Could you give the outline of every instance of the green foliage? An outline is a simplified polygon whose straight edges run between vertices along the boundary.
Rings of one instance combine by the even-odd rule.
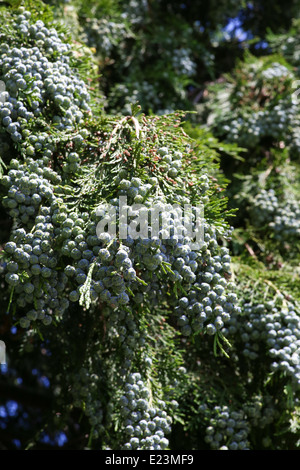
[[[138,105],[131,116],[115,118],[93,114],[88,90],[77,72],[76,50],[42,20],[35,21],[25,9],[6,13],[7,26],[14,32],[9,43],[1,46],[1,77],[6,85],[6,99],[1,108],[3,132],[13,151],[7,158],[7,173],[2,177],[3,206],[14,223],[2,255],[4,285],[8,308],[5,317],[16,326],[24,344],[25,360],[31,363],[25,352],[38,354],[43,342],[55,361],[47,364],[47,377],[57,393],[54,398],[62,409],[62,422],[71,421],[70,413],[79,408],[90,426],[88,446],[92,448],[165,449],[170,443],[165,436],[172,431],[170,425],[177,415],[173,411],[185,376],[179,366],[183,363],[183,354],[176,343],[201,334],[212,336],[223,326],[230,314],[217,304],[231,295],[227,288],[227,278],[230,274],[230,257],[220,238],[227,240],[229,227],[225,217],[226,199],[220,197],[218,180],[212,177],[212,167],[218,163],[215,139],[198,139],[197,147],[193,148],[193,141],[181,128],[181,114],[147,117],[139,112]],[[115,234],[98,227],[104,216],[109,217],[117,208],[120,195],[127,197],[128,204],[143,204],[149,212],[157,205],[167,214],[171,233],[166,238],[160,215],[157,221],[160,231],[157,238],[152,237],[148,227],[145,240],[127,234],[121,238],[121,219]],[[183,209],[185,203],[194,208],[200,204],[206,206],[204,242],[192,250],[187,229],[182,238],[177,237],[175,221],[168,214],[171,204]],[[213,280],[219,289],[217,295],[210,284],[214,264],[219,267]],[[75,351],[71,344],[80,332],[81,340]],[[27,445],[31,446],[42,437],[39,432]],[[209,152],[211,142],[215,158],[213,165]],[[54,426],[51,415],[43,426]],[[207,305],[207,312],[202,311],[202,299]],[[136,216],[133,211],[130,222],[134,225]],[[129,404],[121,406],[117,397]],[[66,385],[72,394],[64,394]],[[40,69],[36,74],[34,59]],[[234,311],[235,298],[229,308]],[[126,437],[128,425],[132,429]]]
[[[283,57],[274,55],[257,58],[247,53],[245,59],[239,62],[231,75],[225,76],[222,81],[211,86],[205,103],[203,113],[209,126],[211,126],[217,136],[229,142],[236,142],[241,146],[255,151],[255,155],[261,153],[266,148],[282,146],[290,146],[297,156],[299,150],[298,146],[299,112],[298,100],[294,94],[295,88],[296,76],[291,65],[287,63]]]
[[[300,52],[299,35],[300,21],[298,17],[298,19],[294,18],[292,22],[291,28],[286,32],[281,34],[274,34],[271,30],[267,36],[267,39],[273,51],[280,53],[290,64],[296,67],[296,72],[299,76]]]
[[[270,3],[202,2],[171,2],[95,0],[91,2],[25,2],[13,1],[0,11],[0,78],[6,86],[5,102],[0,101],[1,224],[0,233],[1,334],[6,343],[8,368],[1,370],[4,435],[0,434],[4,447],[14,448],[11,437],[19,439],[21,449],[39,449],[48,441],[54,449],[63,431],[67,439],[64,449],[189,450],[293,450],[299,448],[299,347],[300,341],[299,236],[299,106],[294,91],[297,78],[297,20],[289,32],[293,7],[290,3],[281,17],[275,2],[273,15],[255,18],[254,11],[267,11]],[[268,27],[281,29],[282,35],[269,35],[273,54],[251,53],[242,54],[244,46],[221,31],[229,15],[238,15],[262,40]],[[192,250],[190,233],[179,239],[175,229],[185,229],[170,209],[182,209],[188,204],[195,221],[195,208],[204,207],[203,242]],[[147,227],[146,238],[133,236],[141,232],[140,203],[149,216],[158,204],[163,212],[156,219],[160,234],[153,238],[153,227]],[[130,229],[123,237],[119,197],[135,209],[129,213]],[[12,391],[19,404],[13,416],[8,407]],[[167,237],[163,223],[167,220],[170,230]],[[287,33],[293,39],[284,47]]]
[[[197,97],[200,77],[204,80],[216,76],[215,49],[216,41],[215,28],[225,24],[229,15],[233,15],[241,8],[233,2],[218,3],[218,9],[213,5],[202,1],[190,3],[185,9],[180,2],[116,1],[94,0],[87,4],[81,1],[76,1],[66,5],[62,2],[55,2],[55,12],[58,18],[62,18],[72,32],[74,38],[86,44],[95,51],[101,76],[100,87],[106,98],[106,111],[113,114],[119,113],[131,115],[131,106],[138,101],[144,112],[162,114],[182,109],[187,110],[192,108],[190,97]],[[236,43],[232,46],[235,51],[238,47]],[[224,60],[227,68],[227,56]],[[221,31],[221,41],[224,36]]]

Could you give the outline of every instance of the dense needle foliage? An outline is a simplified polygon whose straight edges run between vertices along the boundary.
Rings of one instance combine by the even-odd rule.
[[[253,11],[264,8],[259,1],[237,7],[235,2],[203,8],[202,23],[195,15],[193,4],[176,2],[95,0],[87,6],[84,2],[12,2],[0,8],[0,80],[4,86],[0,102],[1,224],[0,228],[1,340],[5,341],[7,366],[1,365],[0,440],[3,449],[67,448],[71,449],[186,450],[296,449],[299,445],[300,329],[299,247],[300,223],[299,196],[299,101],[295,89],[299,72],[297,25],[290,5],[282,19],[275,10],[270,24],[253,22]],[[245,45],[223,32],[228,18],[237,16],[270,45],[265,54],[250,41]],[[187,208],[194,236],[202,232],[201,242],[194,246],[192,234],[177,215]],[[120,208],[120,200],[125,200],[126,215]],[[276,27],[280,35],[270,32],[267,27]],[[229,56],[218,59],[224,49]],[[285,48],[285,34],[291,35]]]

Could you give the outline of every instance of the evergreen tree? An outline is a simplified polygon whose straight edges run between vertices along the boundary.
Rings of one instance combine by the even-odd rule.
[[[11,1],[0,8],[0,120],[1,215],[0,264],[1,306],[0,339],[6,343],[6,365],[1,365],[0,385],[1,449],[183,450],[297,449],[299,445],[300,324],[299,283],[299,109],[295,86],[298,75],[296,24],[292,1],[282,16],[275,5],[272,15],[267,15],[268,3],[240,4],[148,1],[142,2],[93,1],[88,7],[82,2],[25,2]],[[241,43],[235,36],[227,37],[223,30],[229,17],[235,17],[261,41],[267,39],[270,47],[265,52],[252,46],[257,40]],[[293,33],[288,47],[284,47],[286,34]],[[225,49],[228,56],[217,60]]]

